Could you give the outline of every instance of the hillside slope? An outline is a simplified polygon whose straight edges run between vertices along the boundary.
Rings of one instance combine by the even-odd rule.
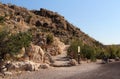
[[[22,31],[22,32],[26,31],[30,29],[34,29],[35,30],[34,33],[38,32],[42,32],[43,34],[46,33],[51,33],[56,37],[60,38],[60,40],[67,44],[68,44],[72,43],[70,42],[76,39],[79,39],[84,43],[90,46],[97,47],[103,47],[103,45],[83,32],[78,28],[73,25],[66,20],[65,19],[64,17],[60,15],[56,12],[54,12],[41,8],[43,9],[37,10],[32,10],[32,11],[25,9],[27,8],[19,7],[15,5],[0,4],[0,18],[4,18],[5,19],[1,19],[0,23],[0,27],[6,26],[5,27],[12,33],[18,33]],[[3,20],[5,21],[2,21]]]

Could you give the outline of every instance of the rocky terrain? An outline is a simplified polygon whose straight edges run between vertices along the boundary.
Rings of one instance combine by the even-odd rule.
[[[43,33],[48,32],[49,34],[49,32],[53,34],[55,35],[53,36],[60,38],[60,40],[67,44],[71,43],[69,42],[75,39],[79,39],[83,41],[85,43],[91,46],[101,46],[103,45],[83,32],[78,28],[73,25],[66,20],[65,19],[64,17],[60,15],[56,12],[53,12],[46,9],[41,8],[38,12],[38,10],[31,10],[33,11],[28,10],[25,8],[19,7],[15,5],[0,4],[0,16],[2,16],[6,19],[4,21],[4,26],[8,27],[12,32],[27,31],[29,29],[35,29],[33,30],[37,29],[37,31],[39,31]]]
[[[56,60],[60,60],[57,58],[61,58],[59,57],[63,56],[61,55],[67,56],[63,54],[61,53],[64,53],[65,44],[69,45],[71,42],[77,39],[81,40],[84,44],[86,44],[90,46],[103,48],[105,46],[100,43],[83,32],[78,28],[70,23],[62,16],[56,12],[53,12],[46,9],[41,8],[40,10],[27,10],[27,9],[23,7],[19,7],[15,5],[8,4],[4,4],[0,3],[0,32],[4,30],[6,32],[8,32],[8,37],[13,35],[13,36],[22,32],[23,33],[30,32],[31,36],[32,36],[31,43],[26,47],[23,46],[17,54],[11,56],[8,51],[4,53],[0,52],[0,55],[3,55],[6,60],[3,64],[2,59],[1,60],[1,69],[0,69],[3,74],[9,74],[11,73],[5,71],[11,71],[15,70],[16,72],[24,70],[29,71],[33,71],[38,70],[41,68],[47,68],[50,66],[48,65],[56,66],[56,61],[54,65],[53,64],[55,59]],[[72,65],[76,65],[75,63],[76,61],[74,60],[70,60],[72,61],[66,61],[72,63]],[[10,38],[6,38],[2,41],[8,42]],[[62,61],[61,62],[57,62],[61,65]],[[54,56],[57,56],[56,59]],[[1,46],[0,48],[2,48],[2,44]],[[63,63],[62,67],[64,65]],[[60,55],[58,54],[62,54]]]
[[[0,36],[4,38],[5,39],[0,39],[0,78],[7,79],[119,79],[119,66],[120,62],[116,62],[108,64],[102,65],[99,63],[88,63],[89,61],[86,63],[78,65],[78,64],[75,59],[71,59],[67,57],[67,50],[73,40],[79,40],[84,44],[85,44],[94,48],[100,48],[100,50],[106,46],[99,42],[89,36],[83,32],[78,28],[70,23],[62,16],[59,13],[47,10],[47,9],[42,8],[39,10],[29,10],[23,7],[21,7],[14,5],[8,4],[4,4],[0,3]],[[11,51],[13,45],[13,47],[18,47],[17,50],[20,50],[18,51],[15,50],[11,52],[15,52],[15,54],[8,52],[9,51]],[[22,35],[21,33],[26,33],[30,34],[31,39],[29,38],[28,37],[26,41],[26,36]],[[19,47],[23,41],[24,43],[28,42],[27,46],[21,45],[23,46]],[[16,42],[11,43],[11,38],[14,37],[15,41]],[[22,36],[15,38],[14,36],[18,35],[17,34]],[[110,59],[110,62],[113,62],[113,59]],[[4,46],[8,46],[9,50],[7,51],[7,47]],[[119,58],[117,58],[116,61],[119,61]],[[18,41],[22,39],[22,42]],[[19,44],[15,46],[14,45],[14,44]],[[33,71],[35,72],[30,72]]]

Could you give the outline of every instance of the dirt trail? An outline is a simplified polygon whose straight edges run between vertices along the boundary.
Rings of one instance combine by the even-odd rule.
[[[70,45],[65,45],[63,49],[62,47],[63,51],[60,55],[54,56],[52,57],[55,62],[53,64],[54,67],[65,67],[69,66],[68,61],[69,63],[69,58],[67,56],[67,49],[69,46]]]
[[[8,78],[3,78],[6,79],[120,79],[120,62],[115,62],[107,64],[91,63],[81,64],[77,66],[69,67],[52,68],[48,69],[42,69],[38,71],[32,72],[24,72],[21,74],[14,76],[12,76]]]
[[[120,79],[120,62],[116,62],[105,64],[101,64],[97,62],[98,63],[86,63],[75,66],[69,67],[52,67],[48,69],[40,69],[39,71],[31,72],[23,72],[22,74],[14,75],[9,77],[1,78],[2,79]],[[66,57],[66,49],[62,54],[57,56],[53,57],[54,60],[56,60],[55,64],[60,65],[65,65],[68,61],[68,59]]]
[[[11,77],[6,77],[3,79],[120,79],[120,62],[115,62],[106,64],[92,63],[87,63],[81,64],[77,66],[67,67],[62,67],[58,68],[58,67],[56,68],[42,69],[38,71],[32,72],[23,72],[22,74],[10,76]]]
[[[9,77],[8,79],[75,79],[74,76],[79,75],[79,76],[83,76],[83,73],[89,74],[88,73],[93,71],[99,68],[100,66],[100,65],[93,63],[86,64],[88,63],[85,64],[79,65],[78,66],[68,67],[53,68],[47,69],[43,69],[39,71],[31,72],[26,72],[28,73],[25,72],[20,75]],[[80,78],[75,78],[78,79],[82,79]],[[6,79],[8,78],[4,78]],[[85,74],[84,75],[85,77]]]

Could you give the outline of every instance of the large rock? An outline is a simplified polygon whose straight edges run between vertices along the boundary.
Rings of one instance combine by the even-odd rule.
[[[28,62],[23,66],[25,66],[25,70],[30,71],[34,71],[39,70],[39,68],[40,64],[38,63]]]
[[[7,63],[8,66],[6,66],[8,71],[15,70],[21,70],[34,71],[39,70],[40,64],[41,63],[35,63],[31,61],[23,61],[19,62],[15,62]]]
[[[119,61],[120,59],[118,56],[117,58],[116,56],[115,61]]]
[[[71,66],[75,66],[78,65],[77,61],[75,59],[71,59],[69,62],[69,63]]]
[[[31,61],[33,61],[38,63],[42,63],[44,60],[44,56],[45,52],[43,51],[41,47],[33,44],[31,44],[28,48],[26,52],[26,53]]]
[[[65,44],[62,42],[61,42],[59,38],[55,37],[54,37],[53,41],[54,40],[51,46],[47,47],[47,52],[48,52],[53,56],[59,55],[60,54],[64,52]]]
[[[11,76],[13,73],[8,71],[6,72],[2,73],[5,75]]]
[[[48,69],[50,67],[49,64],[44,63],[46,64],[42,64],[41,63],[40,68],[44,69]]]

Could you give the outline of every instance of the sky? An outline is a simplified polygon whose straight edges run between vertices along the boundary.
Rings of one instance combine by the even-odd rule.
[[[0,2],[5,3],[9,3],[24,7],[31,10],[35,9],[38,10],[41,8],[45,8],[52,11],[57,12],[63,16],[64,16],[66,20],[67,20],[74,25],[79,28],[84,32],[90,36],[91,37],[97,40],[106,45],[111,44],[120,44],[120,35],[119,37],[120,31],[120,0],[0,0]]]

